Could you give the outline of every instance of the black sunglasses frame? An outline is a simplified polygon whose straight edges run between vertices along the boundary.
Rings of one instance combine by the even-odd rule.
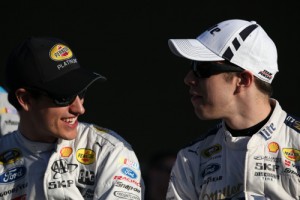
[[[51,96],[51,95],[44,91],[40,89],[36,88],[30,88],[26,87],[25,89],[31,93],[31,94],[36,95],[42,95],[47,97],[51,99],[55,105],[59,107],[63,107],[71,105],[75,100],[77,96],[81,99],[83,99],[87,90],[87,89],[82,90],[82,91],[75,95],[68,97],[59,97],[59,98]]]
[[[206,62],[200,61],[192,61],[191,66],[195,76],[198,78],[208,78],[213,75],[226,72],[242,72],[245,70],[240,67],[231,63],[222,61],[223,62],[204,61]]]

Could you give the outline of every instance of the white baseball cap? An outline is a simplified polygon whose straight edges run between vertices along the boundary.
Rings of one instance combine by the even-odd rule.
[[[259,24],[254,21],[247,21],[239,19],[231,19],[219,23],[211,27],[200,35],[195,39],[169,39],[168,44],[171,51],[178,56],[197,61],[219,61],[226,60],[244,69],[251,71],[258,78],[266,82],[271,83],[275,75],[278,71],[277,56],[277,50],[275,44]]]

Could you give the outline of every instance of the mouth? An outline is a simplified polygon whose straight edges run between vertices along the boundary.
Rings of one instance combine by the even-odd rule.
[[[72,117],[74,118],[66,118],[62,119],[63,121],[71,125],[74,125],[77,119],[77,117]]]

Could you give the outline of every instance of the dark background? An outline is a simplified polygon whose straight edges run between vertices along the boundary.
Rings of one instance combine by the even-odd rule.
[[[131,143],[143,167],[147,165],[150,157],[156,152],[170,150],[177,151],[183,146],[197,137],[215,122],[198,120],[191,105],[187,87],[183,84],[183,78],[189,69],[188,62],[171,54],[166,42],[170,38],[194,38],[207,28],[223,20],[234,18],[239,18],[258,21],[277,45],[279,57],[279,71],[273,83],[274,91],[274,98],[278,99],[285,110],[292,114],[300,116],[300,109],[298,102],[300,81],[299,72],[300,43],[299,38],[299,8],[286,1],[273,2],[261,1],[175,1],[168,0],[140,1],[135,2],[127,1],[51,1],[25,0],[23,1],[1,1],[0,6],[0,22],[1,46],[0,63],[4,67],[8,54],[16,44],[26,37],[31,35],[38,36],[42,35],[59,37],[68,43],[82,66],[91,68],[108,78],[106,83],[97,82],[91,86],[87,94],[86,103],[86,114],[81,117],[81,121],[91,122],[116,131]],[[3,81],[3,67],[1,67],[0,74]]]

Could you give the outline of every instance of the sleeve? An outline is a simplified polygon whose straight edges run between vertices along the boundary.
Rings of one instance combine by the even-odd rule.
[[[96,184],[94,195],[94,199],[105,200],[131,199],[142,200],[144,199],[144,188],[145,190],[144,182],[142,176],[139,162],[135,153],[132,149],[131,146],[126,143],[120,142],[112,148],[107,150],[105,146],[102,147],[102,151],[108,152],[104,157],[99,159],[102,163],[99,164],[98,168]]]
[[[8,102],[7,97],[7,93],[1,93],[1,90],[0,93],[0,137],[4,135],[17,129],[18,128],[19,120],[19,115],[16,109]]]
[[[194,183],[195,183],[192,167],[192,166],[189,160],[185,154],[185,150],[181,150],[178,154],[174,165],[171,172],[169,184],[167,193],[166,198],[168,200],[193,200],[198,199],[195,189]]]

